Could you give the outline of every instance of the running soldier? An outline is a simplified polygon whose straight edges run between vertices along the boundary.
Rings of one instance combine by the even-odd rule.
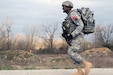
[[[62,35],[66,40],[66,41],[69,45],[68,52],[67,52],[70,57],[75,65],[77,66],[77,71],[78,69],[77,73],[73,74],[74,75],[88,75],[90,71],[90,69],[92,65],[93,64],[87,61],[78,54],[78,52],[82,43],[84,37],[84,33],[82,31],[84,26],[82,21],[80,17],[80,14],[75,11],[77,10],[72,10],[73,6],[72,2],[68,1],[66,1],[62,3],[62,6],[63,12],[67,14],[67,18],[66,16],[65,21],[63,21],[62,26],[63,31]],[[82,65],[84,65],[85,72],[82,71],[81,66]]]

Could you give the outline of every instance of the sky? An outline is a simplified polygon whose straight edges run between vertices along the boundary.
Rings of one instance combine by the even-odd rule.
[[[37,28],[39,28],[42,26],[40,25],[47,24],[53,24],[58,23],[59,31],[61,31],[61,24],[64,19],[67,16],[65,15],[67,14],[63,13],[61,5],[62,5],[62,2],[66,1],[64,0],[0,0],[0,22],[4,21],[6,18],[7,17],[11,17],[13,21],[13,28],[12,26],[13,31],[15,34],[18,33],[24,33],[23,31],[24,27],[26,27],[30,25],[36,25]],[[113,0],[69,0],[74,4],[74,8],[72,9],[75,9],[83,7],[89,7],[94,13],[94,19],[96,20],[96,24],[113,24]]]

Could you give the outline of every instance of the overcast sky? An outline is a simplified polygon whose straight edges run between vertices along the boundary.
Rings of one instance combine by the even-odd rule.
[[[66,1],[64,0],[0,0],[0,22],[4,21],[7,16],[11,17],[12,18],[14,23],[13,27],[13,31],[16,33],[20,33],[23,32],[23,28],[29,25],[37,25],[37,27],[40,27],[40,25],[48,23],[49,24],[53,24],[57,23],[59,24],[59,28],[62,26],[60,25],[65,17],[66,17],[66,14],[62,12],[62,8],[61,6],[63,1]],[[113,0],[70,0],[74,5],[74,9],[84,7],[89,7],[93,12],[94,10],[94,15],[96,22],[96,24],[113,24]]]

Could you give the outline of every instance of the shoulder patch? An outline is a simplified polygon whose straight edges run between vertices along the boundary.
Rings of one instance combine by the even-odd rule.
[[[75,21],[77,17],[76,16],[72,16],[71,18],[74,22]]]

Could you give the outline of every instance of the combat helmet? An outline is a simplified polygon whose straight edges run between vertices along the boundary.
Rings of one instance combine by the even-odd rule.
[[[73,8],[73,3],[69,1],[64,1],[62,4],[62,6],[67,6]]]

